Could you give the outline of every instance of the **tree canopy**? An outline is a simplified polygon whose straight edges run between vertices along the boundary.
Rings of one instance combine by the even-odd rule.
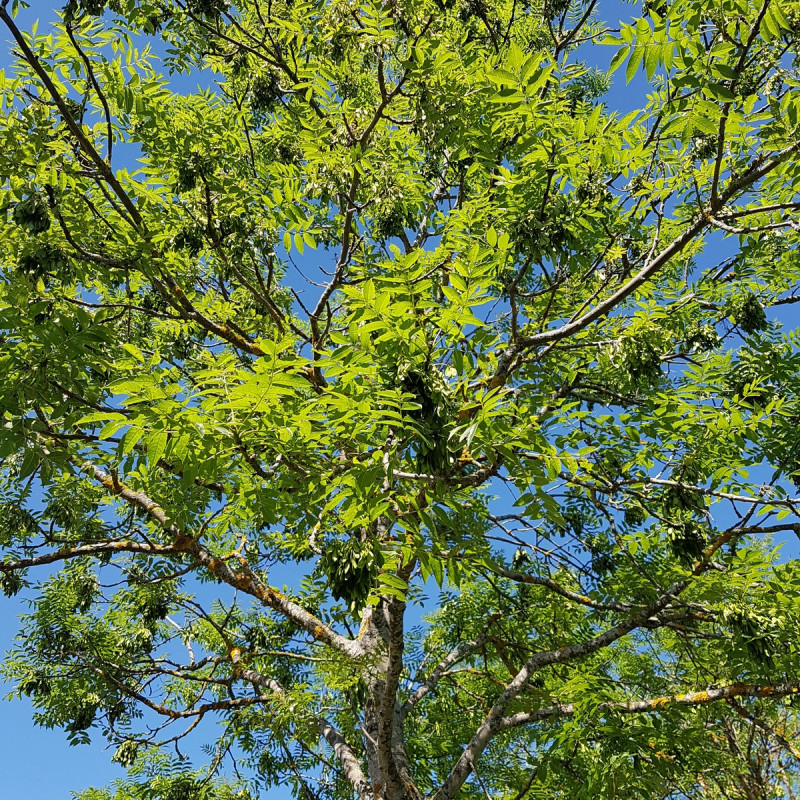
[[[62,727],[73,744],[106,737],[131,777],[84,800],[227,800],[266,796],[280,784],[306,799],[769,798],[792,795],[800,781],[797,702],[800,687],[800,337],[794,303],[800,302],[800,6],[793,0],[649,0],[643,5],[567,0],[68,0],[56,27],[24,32],[15,20],[20,0],[0,4],[15,63],[0,77],[0,414],[0,583],[7,596],[24,590],[33,603],[2,669],[18,693],[32,697],[39,724]],[[181,758],[186,739],[208,741],[208,765]],[[619,109],[626,78],[642,106]]]

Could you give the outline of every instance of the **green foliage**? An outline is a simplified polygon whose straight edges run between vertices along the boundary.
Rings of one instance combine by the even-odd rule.
[[[800,14],[789,0],[629,4],[623,21],[605,20],[606,6],[581,0],[362,0],[68,0],[58,25],[24,34],[1,3],[0,19],[14,40],[14,64],[0,79],[0,431],[0,591],[31,601],[2,673],[34,706],[36,723],[62,729],[73,745],[105,738],[130,776],[113,787],[83,792],[83,800],[254,800],[280,786],[317,800],[456,800],[546,798],[767,798],[797,792],[800,584],[795,542],[800,526],[800,377],[798,188],[800,183]],[[208,741],[204,768],[171,756],[184,739]],[[617,111],[624,83],[646,81],[641,108]]]

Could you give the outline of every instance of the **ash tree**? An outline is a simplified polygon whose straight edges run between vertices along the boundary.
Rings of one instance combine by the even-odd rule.
[[[0,286],[0,580],[7,596],[22,591],[31,604],[3,668],[18,693],[32,698],[38,724],[62,727],[73,744],[106,737],[130,778],[83,795],[87,800],[257,798],[282,785],[310,799],[773,798],[797,792],[800,610],[800,336],[794,304],[800,301],[800,7],[792,0],[691,0],[622,6],[591,0],[69,0],[55,27],[21,31],[16,2],[2,1],[0,11],[14,63],[2,76]],[[207,742],[208,764],[181,757],[199,741]]]

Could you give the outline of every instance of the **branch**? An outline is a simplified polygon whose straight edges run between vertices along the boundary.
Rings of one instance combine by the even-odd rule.
[[[543,331],[532,336],[523,337],[509,346],[498,362],[497,368],[490,382],[490,387],[502,386],[516,366],[517,359],[522,352],[540,345],[557,342],[579,332],[597,320],[605,316],[658,273],[671,259],[682,251],[694,238],[711,224],[708,211],[704,209],[697,219],[684,232],[654,258],[648,261],[637,274],[615,292],[584,315],[559,327]],[[776,153],[773,157],[766,161],[757,158],[746,172],[730,181],[724,192],[720,195],[719,206],[723,206],[739,192],[751,186],[800,150],[800,139]]]
[[[83,470],[88,473],[111,493],[120,497],[132,506],[141,509],[173,538],[176,551],[190,555],[216,577],[225,583],[255,598],[287,619],[321,643],[326,644],[352,658],[362,655],[362,649],[359,644],[335,632],[316,617],[275,589],[265,584],[255,574],[243,558],[239,559],[241,571],[236,571],[214,555],[196,539],[179,529],[158,504],[142,492],[135,491],[92,464],[83,464]]]
[[[797,760],[800,761],[800,750],[794,745],[783,735],[768,724],[762,719],[756,716],[740,705],[735,699],[731,699],[729,704],[739,716],[747,720],[773,738],[788,752]]]
[[[56,105],[72,135],[75,137],[128,212],[139,228],[144,228],[143,221],[136,206],[120,184],[108,163],[104,160],[84,133],[81,126],[74,120],[66,103],[59,93],[55,85],[8,12],[5,5],[0,5],[0,18],[9,30],[22,51],[25,59],[40,79],[51,98]]]
[[[391,92],[386,91],[382,59],[379,59],[378,68],[378,80],[381,93],[381,100],[371,118],[357,142],[362,151],[366,149],[370,136],[382,117],[385,109],[400,91],[408,75],[408,71],[404,72],[399,78]]]
[[[589,17],[597,4],[597,0],[592,0],[587,7],[583,15],[574,28],[567,32],[563,38],[557,39],[554,54],[554,60],[557,61],[560,52],[566,48],[584,26]]]
[[[726,687],[712,688],[697,692],[660,697],[648,700],[624,702],[608,702],[599,704],[596,709],[600,712],[608,711],[624,714],[657,713],[664,709],[679,706],[695,707],[738,697],[759,698],[780,698],[800,693],[800,684],[790,683],[763,686],[740,683],[736,683]],[[535,722],[572,716],[575,712],[575,705],[570,703],[554,705],[528,712],[520,712],[503,718],[498,725],[499,730],[504,731]],[[792,754],[798,757],[797,749],[791,748]]]
[[[434,689],[438,682],[448,671],[451,667],[471,653],[483,646],[487,639],[490,626],[501,614],[495,613],[488,621],[480,635],[475,640],[463,642],[437,665],[427,680],[421,684],[403,705],[401,709],[401,717],[405,718],[415,705]]]
[[[107,99],[98,82],[90,61],[87,55],[79,45],[75,37],[72,25],[68,23],[65,26],[66,33],[85,66],[90,81],[103,107],[106,122],[107,152],[105,163],[110,166],[112,158],[113,138],[112,118],[111,113]]]
[[[268,702],[273,698],[265,696],[242,697],[206,703],[194,708],[179,710],[172,709],[156,702],[129,686],[118,680],[106,670],[98,669],[97,672],[105,679],[122,692],[135,699],[156,713],[173,720],[200,717],[211,711],[227,711]]]
[[[362,800],[374,800],[375,796],[369,783],[352,748],[341,733],[326,719],[307,711],[304,716],[317,725],[320,734],[334,751],[342,767],[344,774]],[[239,666],[241,655],[235,650],[232,654],[235,676],[254,684],[268,689],[280,697],[284,696],[284,689],[279,683],[251,669]]]
[[[350,241],[352,233],[352,224],[356,209],[355,199],[361,179],[361,174],[358,169],[354,167],[350,188],[345,198],[343,229],[341,250],[332,279],[325,287],[310,317],[310,322],[314,336],[313,344],[316,350],[322,344],[320,337],[318,325],[321,314],[325,309],[332,294],[341,283],[344,277],[344,272],[350,256],[351,250]]]
[[[647,623],[650,618],[664,609],[670,601],[688,585],[688,580],[675,583],[654,603],[613,627],[590,639],[550,651],[536,653],[529,658],[514,678],[497,698],[491,709],[468,743],[445,781],[433,796],[432,800],[452,800],[456,795],[473,770],[473,766],[495,735],[500,732],[505,709],[527,685],[535,671],[549,665],[565,663],[591,654],[606,647]]]
[[[196,322],[209,332],[252,355],[263,356],[264,352],[261,347],[234,331],[231,327],[217,323],[207,317],[197,310],[174,278],[169,273],[163,272],[164,283],[152,277],[153,285],[165,299],[167,299],[184,320]]]
[[[107,541],[65,548],[49,553],[38,556],[10,562],[0,562],[0,572],[7,573],[50,564],[78,557],[112,553],[140,553],[150,555],[173,555],[184,552],[175,545],[163,545],[140,543],[127,540]]]
[[[558,328],[547,330],[529,337],[523,337],[518,344],[520,350],[564,339],[581,330],[608,313],[644,284],[681,251],[701,232],[708,226],[709,222],[703,214],[682,235],[677,238],[657,256],[651,261],[645,264],[640,271],[618,290],[581,317]]]
[[[602,611],[611,611],[629,613],[633,607],[629,604],[597,601],[579,593],[566,589],[551,579],[510,570],[496,564],[492,564],[485,560],[484,565],[495,574],[516,582],[542,586],[568,600]]]
[[[653,617],[662,612],[691,582],[685,579],[674,583],[654,602],[613,627],[590,639],[553,650],[540,652],[530,657],[497,699],[486,717],[462,752],[461,756],[440,788],[433,796],[431,800],[452,800],[473,770],[473,765],[496,734],[500,732],[505,709],[528,684],[535,671],[554,664],[563,664],[591,654],[612,644],[638,628],[644,627],[653,628]],[[692,567],[691,576],[696,578],[709,567],[716,552],[736,534],[736,528],[721,533],[704,551],[701,557]]]
[[[800,498],[786,498],[742,495],[710,489],[699,485],[666,479],[644,477],[627,481],[623,481],[620,485],[631,490],[637,484],[673,487],[735,502],[741,502],[756,505],[777,505],[786,507],[794,510],[800,502]],[[754,532],[769,532],[793,528],[791,523],[773,528],[758,527],[752,531],[748,529],[742,529],[743,533]],[[597,486],[597,490],[604,491],[603,487]]]

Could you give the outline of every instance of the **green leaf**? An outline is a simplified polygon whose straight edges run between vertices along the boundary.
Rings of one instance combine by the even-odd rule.
[[[115,417],[112,421],[105,425],[100,431],[97,438],[102,441],[113,437],[119,429],[127,425],[127,418],[123,417],[120,419],[119,417]]]
[[[718,74],[723,78],[727,80],[738,80],[739,75],[733,67],[727,64],[719,62],[715,62],[712,68],[714,72]]]
[[[624,46],[617,51],[612,58],[609,68],[609,75],[613,74],[629,56],[631,52],[631,48],[628,46]]]
[[[645,49],[644,60],[645,68],[648,81],[652,79],[658,67],[661,60],[661,55],[660,48],[652,45]]]
[[[507,70],[503,69],[495,69],[487,72],[487,77],[494,83],[499,85],[516,86],[519,82],[515,75]]]
[[[41,464],[41,455],[39,451],[34,449],[29,449],[24,452],[17,475],[18,479],[23,480],[29,478]]]
[[[144,363],[145,361],[144,357],[141,350],[135,345],[126,341],[122,346],[125,351],[134,356],[140,363]]]
[[[632,49],[626,68],[626,83],[630,83],[641,65],[646,48],[641,45],[637,45]]]
[[[133,424],[125,433],[122,438],[119,445],[118,452],[120,457],[123,457],[131,452],[144,435],[144,429]]]
[[[695,114],[690,119],[692,128],[702,133],[714,135],[718,132],[718,123],[714,120],[707,117],[702,114]]]
[[[735,95],[726,87],[722,84],[718,83],[709,83],[706,90],[714,97],[719,100],[726,102],[733,102],[735,99]]]
[[[166,448],[168,435],[166,430],[157,430],[147,435],[145,441],[148,463],[151,469],[155,468],[162,458]]]

